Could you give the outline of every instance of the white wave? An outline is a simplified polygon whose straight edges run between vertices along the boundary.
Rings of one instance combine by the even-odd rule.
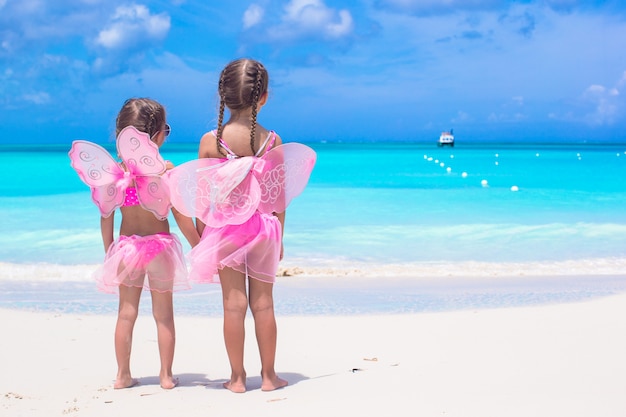
[[[432,278],[443,277],[474,278],[505,277],[596,276],[606,275],[617,276],[626,276],[626,256],[617,258],[596,258],[564,260],[560,261],[502,262],[483,262],[473,261],[451,262],[421,262],[387,263],[358,262],[339,259],[291,259],[281,265],[278,275],[289,276],[365,277],[377,278],[388,277]]]
[[[92,281],[91,274],[98,266],[85,264],[81,265],[64,265],[47,263],[27,264],[0,263],[0,281],[35,281],[58,282],[88,282]]]
[[[522,277],[594,276],[610,275],[615,276],[626,276],[626,257],[619,258],[595,258],[545,262],[479,262],[475,261],[459,262],[420,262],[386,263],[324,258],[288,259],[282,262],[277,275],[286,277],[297,276],[363,278],[378,278],[391,277],[420,279],[425,278],[452,277],[465,278]],[[93,264],[62,265],[46,263],[28,264],[0,263],[0,282],[92,282],[91,274],[99,265]]]

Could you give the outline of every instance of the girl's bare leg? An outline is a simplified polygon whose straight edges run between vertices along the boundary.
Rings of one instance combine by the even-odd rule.
[[[273,284],[260,281],[253,279],[249,279],[249,287],[250,306],[255,322],[255,330],[261,361],[262,391],[271,391],[286,386],[288,382],[278,377],[275,371],[275,359],[277,339],[277,329],[274,311],[273,297],[272,293],[273,289]]]
[[[236,393],[242,393],[246,391],[246,374],[244,366],[245,317],[248,303],[246,289],[246,280],[245,275],[230,268],[225,268],[220,271],[220,280],[222,289],[224,318],[223,326],[224,338],[226,348],[231,368],[231,377],[229,381],[224,383],[224,387]]]
[[[133,330],[138,314],[138,309],[142,288],[124,286],[120,284],[119,291],[119,302],[118,317],[115,332],[115,349],[118,368],[117,376],[114,385],[115,389],[129,388],[137,384],[138,381],[131,376],[130,365],[130,358],[131,354]]]
[[[172,292],[165,292],[151,291],[152,299],[152,309],[157,328],[157,333],[161,367],[159,376],[160,378],[160,386],[165,389],[172,389],[178,384],[178,380],[173,377],[172,369],[175,347],[175,331]]]

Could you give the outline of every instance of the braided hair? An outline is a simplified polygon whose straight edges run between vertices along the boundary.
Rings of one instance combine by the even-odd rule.
[[[224,81],[224,70],[220,76],[218,87],[218,92],[220,99],[219,105],[218,122],[217,132],[216,136],[217,144],[217,148],[220,154],[226,156],[220,142],[220,138],[222,137],[223,129],[223,122],[225,105],[224,94],[224,87],[223,89]]]
[[[148,98],[131,98],[126,100],[118,114],[116,121],[116,137],[125,127],[132,126],[142,132],[147,133],[151,138],[164,128],[166,121],[166,116],[164,107],[156,101]]]
[[[250,59],[243,58],[233,61],[226,66],[221,73],[218,86],[218,93],[220,98],[217,133],[217,146],[220,153],[224,154],[220,141],[223,131],[223,120],[225,106],[231,111],[239,111],[251,108],[250,145],[253,155],[255,151],[254,145],[256,132],[258,104],[260,98],[268,91],[269,77],[268,72],[260,62]]]

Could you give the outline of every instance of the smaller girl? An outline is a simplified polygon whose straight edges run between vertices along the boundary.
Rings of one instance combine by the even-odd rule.
[[[117,117],[116,123],[117,149],[123,162],[117,162],[100,146],[84,141],[75,141],[70,152],[72,163],[82,180],[92,187],[92,196],[101,211],[101,232],[106,254],[104,263],[93,273],[100,291],[119,294],[119,307],[115,335],[115,350],[118,368],[114,389],[130,388],[139,382],[131,376],[130,361],[133,330],[137,317],[142,289],[151,291],[153,317],[156,321],[161,367],[159,375],[161,388],[173,389],[179,381],[172,374],[175,338],[172,291],[188,289],[187,270],[180,242],[170,231],[167,215],[171,206],[166,186],[161,181],[161,175],[174,166],[160,157],[158,150],[170,132],[164,107],[156,101],[145,98],[132,98],[125,102]],[[199,237],[192,220],[172,208],[172,212],[180,229],[192,247],[198,243]],[[114,212],[118,207],[122,215],[118,239],[114,239]]]
[[[217,130],[204,134],[199,145],[199,159],[181,165],[168,173],[173,206],[186,215],[197,217],[198,230],[202,235],[201,242],[190,252],[191,280],[202,283],[219,282],[222,288],[224,321],[223,328],[225,344],[231,367],[231,377],[223,386],[234,392],[241,393],[246,391],[246,373],[244,366],[245,317],[249,306],[255,322],[255,332],[261,360],[261,390],[270,391],[286,386],[288,382],[275,373],[277,328],[274,311],[273,290],[278,264],[283,256],[282,240],[286,208],[291,199],[303,191],[316,160],[315,152],[307,146],[296,143],[283,144],[280,136],[257,123],[257,114],[267,102],[269,76],[261,62],[242,58],[228,64],[221,73],[219,84],[220,107]],[[225,107],[229,110],[230,118],[223,124]]]

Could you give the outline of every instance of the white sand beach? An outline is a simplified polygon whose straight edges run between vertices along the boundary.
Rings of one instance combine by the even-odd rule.
[[[71,314],[0,309],[1,334],[0,341],[0,415],[13,417],[88,416],[206,416],[245,415],[257,416],[384,415],[459,416],[513,416],[624,417],[626,409],[626,293],[583,301],[545,305],[402,314],[278,316],[277,372],[290,382],[288,387],[272,392],[261,392],[255,340],[249,319],[246,361],[248,376],[248,393],[236,394],[221,388],[229,373],[219,317],[176,316],[177,342],[174,371],[181,384],[169,392],[158,387],[158,355],[154,323],[149,315],[142,314],[136,326],[131,365],[140,385],[127,390],[112,390],[116,368],[113,347],[114,315]]]

